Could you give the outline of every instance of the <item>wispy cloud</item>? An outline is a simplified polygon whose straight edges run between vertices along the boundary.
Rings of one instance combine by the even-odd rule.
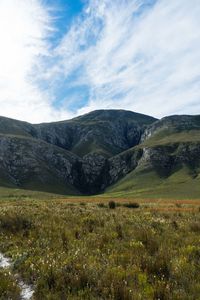
[[[160,117],[164,115],[176,113],[200,113],[200,31],[200,2],[196,0],[163,0],[151,1],[133,0],[97,1],[91,0],[84,13],[77,19],[65,36],[56,51],[60,56],[62,76],[69,77],[76,69],[81,68],[80,77],[76,78],[77,90],[79,84],[86,84],[90,91],[90,96],[86,105],[80,109],[78,113],[89,111],[96,108],[121,108],[130,109]]]
[[[160,117],[166,115],[177,113],[200,113],[200,17],[200,4],[199,0],[87,0],[84,9],[73,21],[60,41],[48,37],[55,35],[57,30],[52,16],[56,14],[52,7],[48,7],[48,1],[36,0],[0,0],[0,37],[1,41],[0,54],[0,114],[20,119],[36,122],[57,120],[71,117],[78,114],[101,108],[119,108],[128,109]]]
[[[46,6],[40,0],[0,0],[0,39],[1,43],[0,50],[0,115],[36,122],[51,120],[69,116],[66,114],[54,109],[51,103],[52,100],[47,90],[38,85],[39,73],[45,71],[41,68],[44,58],[50,57],[50,45],[48,42],[49,35],[52,34],[52,22],[50,14]]]

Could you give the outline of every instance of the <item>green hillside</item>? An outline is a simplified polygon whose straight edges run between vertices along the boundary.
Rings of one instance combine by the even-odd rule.
[[[35,125],[2,117],[0,119],[0,186],[8,188],[19,188],[29,190],[71,195],[93,195],[105,193],[111,196],[128,196],[138,198],[200,198],[199,180],[200,175],[200,115],[194,116],[183,115],[166,117],[160,120],[144,115],[129,111],[117,110],[98,110],[76,118],[66,121],[39,124]]]
[[[142,198],[147,199],[155,199],[155,198],[159,200],[163,198],[170,199],[200,199],[200,174],[195,178],[191,177],[190,170],[186,168],[182,168],[174,173],[166,179],[161,178],[158,174],[154,171],[145,172],[133,171],[126,176],[118,182],[106,190],[106,195],[113,197],[124,197],[124,196],[138,199]]]
[[[200,116],[177,116],[175,117],[169,117],[155,123],[147,129],[147,133],[142,142],[137,147],[149,152],[150,153],[150,157],[140,164],[127,175],[107,189],[106,192],[110,195],[120,197],[125,194],[131,197],[140,198],[166,198],[185,199],[200,198]]]

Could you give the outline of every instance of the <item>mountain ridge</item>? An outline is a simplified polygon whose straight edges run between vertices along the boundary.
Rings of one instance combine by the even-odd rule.
[[[179,170],[187,170],[187,178],[199,179],[200,153],[200,116],[181,115],[165,117],[160,120],[146,115],[123,110],[98,110],[70,120],[49,123],[33,124],[4,117],[0,117],[0,185],[48,191],[64,194],[97,194],[105,191],[109,193],[116,193],[120,190],[126,192],[123,188],[124,180],[130,191],[138,191],[138,185],[137,180],[143,175],[154,174],[157,183],[169,180]],[[146,182],[142,185],[145,190]]]

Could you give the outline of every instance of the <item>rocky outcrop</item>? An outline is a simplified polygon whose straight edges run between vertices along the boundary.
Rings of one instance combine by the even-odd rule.
[[[175,171],[185,166],[191,170],[191,175],[197,174],[197,171],[200,166],[200,142],[193,143],[184,143],[175,143],[172,145],[163,145],[152,147],[143,147],[143,154],[141,158],[138,163],[138,166],[144,170],[154,170],[159,176],[164,178],[169,176]]]
[[[154,122],[146,128],[141,137],[141,142],[143,142],[154,136],[159,132],[166,132],[166,135],[169,129],[170,133],[174,132],[174,133],[191,130],[200,130],[200,115],[193,116],[187,115],[175,115],[173,116],[165,117],[160,120],[158,120]]]
[[[130,151],[127,151],[110,159],[109,162],[109,184],[112,184],[116,182],[121,178],[137,167],[139,162],[142,158],[143,152],[143,150],[139,148],[140,149],[134,149]]]
[[[16,137],[0,136],[0,160],[1,164],[0,171],[0,175],[4,174],[4,177],[9,178],[9,183],[19,186],[25,186],[31,183],[41,187],[47,185],[55,184],[60,182],[74,186],[73,165],[80,159],[74,155],[56,147],[48,144],[42,141],[39,141],[29,138]]]

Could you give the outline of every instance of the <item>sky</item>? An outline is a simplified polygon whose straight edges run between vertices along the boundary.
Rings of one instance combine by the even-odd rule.
[[[0,0],[0,115],[34,123],[57,121],[71,118],[98,109],[124,109],[151,115],[159,118],[174,114],[200,114],[200,0],[56,0]]]

